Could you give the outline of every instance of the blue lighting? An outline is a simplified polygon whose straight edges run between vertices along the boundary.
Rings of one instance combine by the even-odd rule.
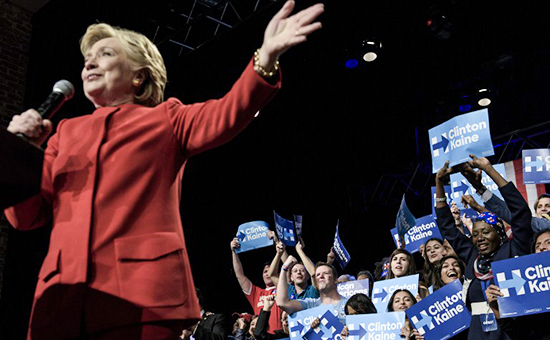
[[[468,104],[463,104],[465,105],[460,105],[459,110],[462,112],[466,112],[470,110],[471,110],[472,106]]]
[[[357,67],[359,63],[356,59],[350,59],[348,60],[347,60],[345,65],[346,65],[347,68],[351,69]]]

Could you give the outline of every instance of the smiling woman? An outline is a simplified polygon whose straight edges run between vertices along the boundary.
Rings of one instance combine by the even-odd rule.
[[[103,24],[91,24],[81,41],[81,50],[85,60],[81,75],[85,94],[97,109],[91,114],[60,122],[45,151],[41,193],[6,210],[6,215],[13,226],[21,230],[37,228],[53,220],[49,249],[39,274],[29,329],[29,339],[178,339],[183,328],[194,326],[201,320],[179,213],[183,170],[189,157],[223,144],[235,137],[273,97],[281,86],[278,57],[291,47],[306,41],[306,36],[322,27],[314,21],[325,9],[320,3],[290,16],[295,4],[289,0],[271,20],[265,30],[263,43],[230,91],[220,99],[186,105],[174,97],[164,101],[163,94],[167,79],[163,59],[155,45],[146,37],[136,32]],[[42,145],[52,130],[51,122],[43,119],[36,110],[31,109],[12,118],[7,131],[26,135],[33,144]]]
[[[497,216],[488,212],[480,214],[475,220],[471,240],[457,229],[444,193],[444,182],[453,169],[448,167],[448,162],[440,169],[436,176],[436,206],[437,222],[443,236],[452,245],[459,257],[467,263],[464,274],[469,283],[467,287],[467,306],[472,314],[471,324],[468,339],[472,340],[495,339],[507,339],[506,335],[499,330],[484,331],[482,323],[490,309],[483,292],[484,288],[494,283],[491,263],[495,261],[522,255],[529,253],[530,241],[533,233],[531,227],[531,212],[527,204],[513,183],[508,182],[495,170],[487,159],[471,156],[473,160],[460,166],[461,173],[470,181],[480,176],[482,170],[496,183],[512,214],[512,228],[513,238],[509,241],[504,232],[503,224]],[[446,281],[454,278],[456,264],[451,264],[452,260],[447,260],[449,266],[440,272],[443,282],[443,275],[447,275]],[[474,172],[473,168],[480,169]]]
[[[436,281],[433,287],[434,292],[436,291],[445,285],[458,279],[463,283],[464,279],[465,266],[464,262],[455,256],[447,256],[442,258],[440,263],[437,267],[436,272]]]

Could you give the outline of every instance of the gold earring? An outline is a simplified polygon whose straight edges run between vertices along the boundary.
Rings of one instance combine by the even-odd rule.
[[[133,85],[136,87],[140,86],[140,80],[136,78],[137,79],[133,79]]]

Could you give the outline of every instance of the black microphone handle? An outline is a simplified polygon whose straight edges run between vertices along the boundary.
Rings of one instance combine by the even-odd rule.
[[[36,111],[45,119],[50,119],[57,110],[61,107],[65,100],[64,94],[59,92],[52,92],[48,97],[44,103]]]

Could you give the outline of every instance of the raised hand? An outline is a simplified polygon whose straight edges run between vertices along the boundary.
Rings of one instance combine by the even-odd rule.
[[[472,154],[469,156],[473,159],[467,162],[469,164],[471,168],[475,168],[483,170],[483,171],[487,172],[488,169],[492,168],[492,166],[488,159],[484,157],[478,158],[474,155]]]
[[[436,176],[436,180],[443,181],[452,173],[453,173],[454,169],[452,168],[453,167],[449,168],[449,161],[446,161],[442,168],[437,172]]]
[[[324,4],[317,4],[307,8],[289,17],[295,6],[294,0],[287,0],[281,9],[269,22],[264,33],[264,40],[260,50],[259,61],[260,65],[266,69],[270,69],[280,55],[293,46],[305,42],[308,35],[323,27],[320,22],[313,22],[320,14],[324,12]]]
[[[235,251],[235,249],[240,248],[240,244],[238,240],[239,239],[235,237],[230,243],[230,247],[232,251]]]

